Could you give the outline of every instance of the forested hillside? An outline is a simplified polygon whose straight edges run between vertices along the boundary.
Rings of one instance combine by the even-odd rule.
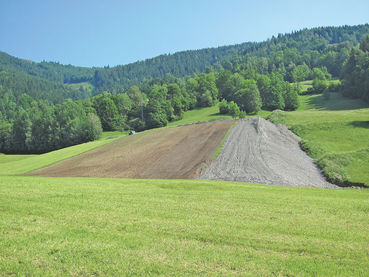
[[[256,68],[258,72],[264,74],[279,71],[290,81],[301,77],[297,76],[299,71],[304,70],[298,67],[306,65],[310,68],[326,66],[329,72],[336,77],[340,75],[343,63],[348,56],[351,47],[358,44],[363,35],[369,33],[369,24],[356,26],[324,27],[304,30],[284,35],[279,35],[261,43],[245,43],[237,45],[180,52],[170,55],[164,55],[144,61],[116,67],[95,70],[93,81],[96,87],[96,93],[104,91],[117,92],[121,90],[153,78],[163,78],[169,73],[177,77],[182,77],[196,73],[204,72],[207,68],[212,67],[217,71],[223,68],[231,70],[241,65],[245,68]]]
[[[38,77],[29,75],[22,72],[0,71],[0,98],[7,97],[15,100],[23,94],[25,94],[36,100],[47,100],[51,103],[57,104],[62,103],[67,99],[77,100],[86,98],[91,96],[89,92],[82,88],[72,88],[63,84],[51,81]]]
[[[178,52],[174,54],[163,55],[150,59],[116,67],[92,68],[78,67],[70,65],[63,65],[53,62],[45,62],[37,63],[16,58],[0,51],[0,71],[21,72],[59,83],[76,83],[90,81],[96,88],[95,95],[104,91],[116,93],[135,85],[141,84],[142,82],[158,78],[164,78],[168,74],[178,77],[183,77],[197,73],[202,73],[211,67],[216,71],[223,69],[233,70],[241,64],[245,68],[255,67],[258,72],[264,74],[278,71],[283,74],[288,82],[300,79],[305,65],[311,68],[325,66],[334,77],[338,77],[341,73],[343,63],[348,57],[351,47],[358,44],[363,36],[369,32],[369,24],[355,26],[325,27],[307,29],[283,35],[281,34],[266,41],[258,43],[249,42],[236,45]]]
[[[357,26],[327,27],[301,31],[279,36],[262,43],[247,43],[233,46],[181,52],[171,55],[165,55],[137,63],[109,68],[92,69],[61,65],[57,63],[35,63],[18,59],[0,52],[0,153],[40,153],[98,138],[102,129],[106,131],[129,129],[142,130],[166,126],[168,122],[181,119],[185,111],[200,107],[208,107],[219,104],[219,112],[241,118],[249,114],[257,114],[260,109],[269,110],[294,110],[298,108],[298,95],[302,93],[300,81],[312,80],[312,87],[303,93],[324,93],[331,91],[342,91],[349,96],[368,100],[368,52],[369,38],[365,39],[365,34],[369,34],[369,24]],[[332,85],[330,79],[343,76],[342,87],[337,83]]]
[[[59,83],[77,83],[91,80],[94,74],[95,68],[78,67],[70,65],[63,65],[56,62],[42,62],[38,63],[22,59],[16,58],[7,54],[3,52],[0,52],[0,71],[21,72],[26,73],[32,76],[36,76],[51,81]]]

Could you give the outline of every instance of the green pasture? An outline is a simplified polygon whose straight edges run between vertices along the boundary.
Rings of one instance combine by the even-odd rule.
[[[298,111],[290,112],[275,111],[270,117],[274,122],[286,124],[297,134],[304,139],[302,145],[312,157],[318,159],[317,163],[322,167],[324,172],[328,177],[337,182],[342,182],[346,180],[355,183],[363,183],[369,187],[369,105],[361,100],[345,98],[340,93],[331,93],[328,101],[321,95],[300,96],[300,101],[301,105]]]
[[[206,122],[220,120],[228,120],[233,118],[229,115],[219,114],[219,110],[218,105],[215,105],[215,106],[203,108],[196,108],[196,109],[185,112],[182,120],[170,122],[167,126],[176,126],[190,124],[198,122]],[[257,114],[247,115],[247,117],[252,117],[259,116],[264,117],[268,116],[271,112],[262,110]]]
[[[0,164],[5,163],[11,162],[18,161],[32,157],[36,156],[38,155],[15,155],[17,154],[12,155],[8,155],[2,154],[0,152]]]
[[[298,82],[301,88],[301,92],[303,93],[307,91],[310,88],[312,88],[313,80],[308,80],[304,81]],[[327,81],[329,85],[333,84],[338,85],[336,84],[340,84],[340,80],[327,80]]]
[[[172,276],[228,276],[232,275],[253,276],[366,276],[369,265],[369,239],[367,233],[369,226],[369,191],[361,189],[341,189],[337,190],[270,186],[242,183],[207,181],[68,178],[13,177],[3,176],[0,181],[0,276],[147,276],[151,275]]]
[[[68,86],[73,89],[77,90],[81,88],[81,87],[87,92],[91,94],[94,88],[94,87],[91,83],[87,82],[83,82],[79,83],[67,84],[65,85]]]
[[[117,132],[111,133],[109,132],[108,134],[104,134],[102,139],[77,145],[57,150],[47,153],[39,155],[0,155],[0,175],[17,175],[24,174],[37,169],[48,166],[55,163],[78,155],[84,153],[93,149],[114,141],[120,138],[106,139],[112,135],[114,136],[123,135]]]

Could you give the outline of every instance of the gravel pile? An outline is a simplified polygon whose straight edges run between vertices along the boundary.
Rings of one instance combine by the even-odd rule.
[[[224,145],[220,155],[216,159],[201,175],[200,179],[237,181],[273,185],[314,187],[334,188],[338,187],[327,182],[313,161],[305,152],[301,150],[298,143],[299,138],[290,131],[283,125],[276,125],[262,118],[248,118],[240,121],[231,131]]]

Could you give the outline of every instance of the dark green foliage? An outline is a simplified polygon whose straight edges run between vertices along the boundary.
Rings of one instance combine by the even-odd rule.
[[[328,83],[327,81],[323,79],[323,80],[316,78],[313,80],[312,87],[312,92],[319,94],[324,92],[328,87]]]
[[[369,24],[355,26],[327,27],[312,28],[274,37],[264,42],[256,43],[249,42],[231,46],[179,52],[172,55],[163,55],[150,59],[118,67],[96,69],[93,79],[96,87],[96,94],[107,90],[116,93],[133,85],[138,85],[144,81],[159,78],[165,78],[169,72],[177,77],[183,77],[204,72],[211,67],[216,71],[224,69],[234,72],[252,68],[261,74],[269,74],[273,72],[280,72],[286,80],[292,82],[307,78],[306,76],[307,68],[300,67],[306,65],[310,68],[325,66],[333,76],[338,77],[352,45],[356,45],[360,37],[369,32]],[[217,86],[220,90],[224,89]]]
[[[285,82],[285,88],[283,96],[284,98],[285,106],[285,110],[291,110],[289,111],[295,110],[298,108],[299,104],[299,100],[298,96],[299,92],[299,87],[296,85],[290,85],[290,84]]]
[[[11,95],[17,98],[24,94],[28,95],[34,99],[41,100],[47,100],[52,103],[62,103],[64,100],[69,98],[75,100],[81,99],[85,98],[89,96],[79,90],[68,87],[62,84],[57,83],[53,82],[37,77],[32,76],[19,72],[13,72],[1,71],[0,67],[0,95]]]
[[[182,52],[171,55],[163,55],[152,59],[123,66],[90,69],[44,62],[36,63],[15,58],[0,52],[0,152],[13,153],[40,153],[98,138],[101,133],[101,125],[104,130],[118,130],[131,128],[138,131],[150,128],[166,126],[169,121],[181,119],[184,111],[199,107],[209,107],[220,101],[220,113],[227,113],[235,117],[245,117],[246,113],[257,113],[261,108],[271,110],[295,110],[298,106],[299,85],[290,85],[289,82],[298,82],[308,79],[314,79],[312,92],[319,93],[327,90],[327,81],[333,76],[343,75],[343,89],[346,95],[369,100],[368,50],[369,38],[364,38],[359,48],[354,47],[365,33],[369,33],[369,24],[351,27],[347,26],[307,29],[287,35],[280,35],[262,43],[246,43],[233,46]],[[92,88],[90,84],[64,85],[78,82],[89,82],[94,84],[96,96],[89,99]],[[337,91],[339,87],[329,88],[330,91]],[[347,61],[342,73],[343,64]]]
[[[241,89],[236,92],[234,97],[236,102],[240,107],[240,109],[245,111],[245,112],[249,114],[252,113],[257,113],[260,109],[262,104],[259,91],[255,81],[253,80],[245,80],[240,85]]]
[[[289,79],[293,82],[298,82],[303,81],[308,79],[311,74],[311,71],[309,67],[304,63],[303,64],[293,67],[293,68],[290,73]]]
[[[93,114],[86,115],[85,106],[80,102],[74,102],[70,100],[55,106],[50,104],[46,101],[41,101],[37,102],[31,99],[26,95],[22,95],[16,105],[11,99],[5,97],[0,99],[0,103],[4,101],[9,104],[5,109],[6,118],[1,113],[0,122],[0,152],[7,153],[42,153],[72,145],[85,142],[99,138],[101,134],[101,124],[99,118]]]
[[[233,101],[230,101],[229,103],[225,100],[224,99],[218,104],[219,108],[219,113],[222,114],[228,114],[230,115],[234,118],[240,117],[240,113],[241,113],[239,106]],[[245,117],[242,113],[242,118]]]
[[[219,113],[222,114],[227,114],[228,112],[228,103],[224,98],[218,105],[219,109]]]
[[[283,96],[284,88],[285,90],[285,85],[283,80],[283,76],[280,74],[273,73],[268,77],[264,77],[258,80],[261,87],[260,91],[262,99],[263,108],[269,110],[279,109],[283,110],[285,108],[285,104]]]
[[[228,104],[228,112],[233,118],[237,118],[240,114],[240,109],[236,103],[232,101]]]
[[[93,98],[94,107],[101,121],[102,127],[105,131],[119,130],[122,124],[122,118],[110,94],[106,93],[105,93]]]
[[[360,45],[360,48],[354,48],[352,49],[348,60],[344,68],[342,76],[342,88],[344,95],[354,98],[361,98],[369,102],[369,45],[369,37],[366,37]]]
[[[362,50],[364,52],[369,52],[369,35],[367,35],[367,37],[366,35],[364,39],[363,37],[363,39],[360,43],[360,50]]]
[[[96,114],[90,113],[87,116],[85,123],[84,130],[85,131],[84,138],[87,141],[92,141],[100,138],[102,134],[102,125],[100,119]]]
[[[93,76],[94,70],[93,68],[78,67],[70,65],[64,65],[54,62],[44,62],[38,63],[13,57],[3,52],[0,52],[0,69],[10,72],[20,72],[25,73],[31,76],[36,76],[53,82],[62,83],[76,83],[83,82],[91,80]]]

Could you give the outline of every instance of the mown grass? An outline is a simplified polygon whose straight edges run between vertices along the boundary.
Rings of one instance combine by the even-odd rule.
[[[233,118],[229,115],[219,114],[219,109],[217,105],[214,106],[205,108],[199,108],[185,112],[182,120],[170,122],[168,125],[169,127],[183,125],[190,124],[198,122],[206,122],[220,120],[229,120]],[[271,113],[268,111],[261,110],[258,114],[247,115],[247,117],[256,117],[254,116],[266,117]]]
[[[26,159],[32,157],[37,155],[9,155],[1,154],[0,152],[0,164],[5,163]]]
[[[301,87],[301,93],[305,93],[309,88],[313,88],[312,87],[313,80],[308,80],[300,82],[299,83]],[[340,80],[328,80],[328,85],[335,84],[335,85],[340,84]]]
[[[336,190],[266,186],[242,183],[207,181],[96,179],[84,178],[55,178],[9,177],[0,178],[0,275],[37,276],[89,276],[93,275],[122,276],[145,276],[149,275],[176,276],[200,275],[217,276],[242,275],[255,276],[366,276],[369,265],[368,215],[369,211],[368,191],[355,189]]]
[[[203,108],[197,108],[193,110],[188,111],[184,113],[183,119],[182,119],[178,121],[169,122],[168,126],[176,126],[190,124],[198,122],[203,122],[219,120],[226,120],[231,119],[233,118],[229,115],[223,115],[219,114],[219,109],[216,105],[211,107]]]
[[[270,117],[274,122],[287,124],[291,130],[303,138],[301,145],[312,157],[318,159],[317,163],[322,169],[326,176],[332,181],[342,185],[351,185],[345,181],[356,183],[362,183],[369,186],[369,141],[368,137],[369,133],[369,105],[361,100],[345,98],[338,93],[331,93],[329,100],[325,100],[322,95],[313,95],[300,97],[301,106],[298,111],[292,112],[275,112]]]
[[[18,175],[27,173],[37,169],[51,165],[55,163],[78,155],[119,139],[120,138],[107,139],[103,137],[102,139],[69,147],[61,149],[47,153],[39,155],[15,155],[13,158],[13,155],[0,155],[0,175]]]

